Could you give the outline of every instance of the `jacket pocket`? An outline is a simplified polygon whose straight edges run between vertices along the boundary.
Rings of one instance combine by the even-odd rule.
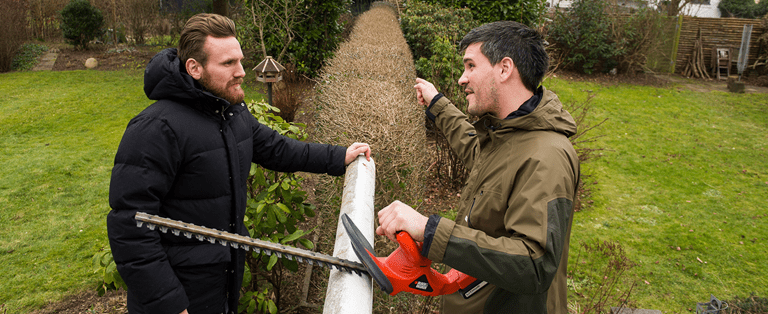
[[[469,227],[484,231],[490,235],[495,236],[499,236],[506,233],[504,225],[504,216],[507,210],[506,201],[498,191],[494,189],[482,189],[474,197],[467,215],[465,219]]]
[[[183,266],[183,267],[223,263],[231,261],[230,246],[222,246],[217,243],[213,244],[205,242],[194,245],[176,245],[164,246],[164,248],[170,264],[172,267]]]

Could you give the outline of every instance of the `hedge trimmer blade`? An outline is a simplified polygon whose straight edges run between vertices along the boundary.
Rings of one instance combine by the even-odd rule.
[[[360,276],[368,273],[364,265],[360,263],[342,259],[327,255],[297,248],[285,246],[281,244],[252,238],[214,229],[174,220],[138,211],[135,216],[137,227],[145,226],[151,230],[159,229],[161,233],[166,233],[170,230],[173,235],[189,238],[193,236],[200,241],[207,241],[211,243],[218,243],[224,246],[230,246],[236,249],[252,250],[257,253],[262,252],[269,256],[272,254],[292,260],[313,265],[323,266],[351,273],[355,273]]]

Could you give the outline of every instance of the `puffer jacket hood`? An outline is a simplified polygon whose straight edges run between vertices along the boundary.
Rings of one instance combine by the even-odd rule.
[[[573,117],[563,107],[556,94],[542,87],[536,93],[541,95],[541,101],[534,111],[526,115],[512,119],[500,119],[490,114],[483,115],[475,125],[479,132],[483,129],[496,131],[500,136],[515,129],[530,131],[554,131],[570,137],[576,133],[577,127]],[[478,126],[485,126],[484,128]]]
[[[144,92],[149,99],[156,100],[166,99],[180,101],[196,100],[202,98],[218,98],[203,89],[198,82],[187,73],[178,57],[176,48],[167,48],[156,54],[151,60],[145,69],[144,78]]]

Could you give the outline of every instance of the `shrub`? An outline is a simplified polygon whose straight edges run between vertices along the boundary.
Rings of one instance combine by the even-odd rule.
[[[375,4],[370,10],[359,16],[348,41],[342,43],[335,55],[324,67],[313,97],[317,108],[316,125],[312,141],[348,146],[354,142],[365,142],[370,144],[376,161],[376,194],[375,207],[380,208],[398,199],[407,204],[417,205],[423,195],[426,170],[426,152],[423,108],[417,105],[413,88],[415,73],[413,62],[408,46],[403,38],[394,8]],[[336,182],[325,182],[321,185],[332,191],[324,191],[329,198],[341,199],[341,179]],[[319,180],[332,180],[322,176]]]
[[[636,279],[632,277],[625,277],[628,271],[638,264],[628,259],[623,248],[618,242],[602,241],[580,243],[581,250],[577,252],[575,261],[570,268],[568,278],[569,290],[576,292],[572,302],[577,303],[579,308],[578,313],[611,313],[610,307],[614,306],[625,307],[630,304],[631,294],[636,285]]]
[[[757,314],[768,313],[768,298],[758,296],[753,293],[748,297],[742,298],[737,296],[732,300],[727,300],[728,308],[724,313],[733,314]]]
[[[306,193],[301,188],[302,178],[294,173],[284,173],[272,171],[252,163],[248,181],[249,193],[244,224],[248,228],[251,237],[273,242],[295,246],[299,244],[309,249],[313,248],[313,243],[301,237],[310,232],[298,228],[297,224],[304,221],[306,217],[314,217],[314,205],[304,203]],[[243,291],[238,312],[255,313],[253,312],[277,313],[285,284],[284,274],[286,270],[292,272],[298,271],[298,263],[294,260],[279,257],[275,254],[268,256],[262,252],[249,252],[246,257],[246,269],[243,282]],[[248,104],[250,111],[258,118],[259,122],[277,131],[281,134],[299,140],[304,140],[308,137],[304,130],[305,125],[289,123],[273,113],[280,110],[263,102]]]
[[[750,0],[723,0],[718,4],[718,8],[721,12],[723,17],[734,17],[752,19],[760,18],[761,17],[768,13],[768,2],[763,1],[756,3]]]
[[[440,4],[455,8],[466,8],[470,10],[474,18],[483,23],[505,20],[513,20],[527,25],[533,27],[537,26],[546,9],[544,5],[545,1],[533,0],[499,0],[495,1],[475,0],[426,0],[430,3],[435,4]]]
[[[274,106],[280,110],[276,114],[286,121],[293,122],[295,117],[296,112],[301,105],[303,100],[311,92],[311,82],[305,77],[300,75],[292,64],[286,64],[282,75],[284,79],[273,87]]]
[[[103,17],[101,11],[92,5],[86,0],[72,0],[61,12],[62,30],[65,38],[72,44],[83,49],[87,49],[89,41],[102,34]]]
[[[0,34],[0,72],[6,72],[12,70],[12,63],[13,59],[23,42],[27,39],[28,35],[26,21],[25,2],[20,0],[5,1],[6,5],[0,11],[0,26],[3,30]]]
[[[12,66],[13,70],[21,71],[30,70],[36,65],[38,57],[39,57],[48,50],[48,46],[37,44],[32,43],[28,43],[23,45],[19,51],[13,59]]]
[[[590,74],[596,71],[607,72],[615,68],[624,72],[632,72],[646,69],[645,63],[650,52],[657,44],[662,34],[663,17],[659,12],[648,9],[642,9],[630,15],[619,13],[620,9],[617,5],[601,0],[576,0],[569,11],[557,11],[552,22],[546,26],[547,38],[551,45],[550,50],[555,60],[562,60],[563,66],[580,72]],[[553,66],[557,66],[559,62],[553,62]]]
[[[612,59],[618,53],[610,40],[608,30],[611,25],[606,11],[608,6],[607,2],[600,0],[575,0],[570,11],[564,12],[557,11],[553,22],[548,29],[550,39],[560,47],[562,53],[566,55],[566,62],[584,73],[592,73],[597,65]]]
[[[457,48],[460,41],[466,33],[479,24],[473,20],[472,13],[467,9],[457,9],[437,4],[430,4],[419,1],[411,1],[402,16],[401,28],[414,56],[417,75],[431,82],[462,111],[466,111],[466,100],[463,96],[463,91],[458,82],[463,70],[462,54]],[[427,119],[427,129],[438,145],[436,167],[435,171],[440,178],[445,179],[448,183],[460,185],[466,180],[468,172],[464,167],[462,162],[453,151],[444,136],[438,132],[433,122]]]

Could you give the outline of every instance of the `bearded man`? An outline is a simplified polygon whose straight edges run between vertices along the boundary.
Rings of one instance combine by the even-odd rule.
[[[245,73],[241,63],[244,57],[236,36],[235,23],[228,18],[213,14],[200,14],[190,18],[180,36],[179,49],[171,48],[163,50],[152,59],[145,70],[144,90],[149,99],[157,100],[130,121],[117,151],[110,186],[109,202],[112,209],[107,218],[109,240],[118,271],[128,286],[128,309],[130,313],[234,313],[237,308],[244,267],[244,253],[233,248],[136,227],[134,215],[139,211],[243,235],[249,234],[243,223],[248,192],[246,181],[253,162],[275,171],[288,172],[302,171],[340,176],[345,173],[345,167],[361,153],[370,158],[370,147],[366,144],[356,143],[346,147],[301,142],[281,135],[258,122],[243,103],[244,93],[241,87]]]

